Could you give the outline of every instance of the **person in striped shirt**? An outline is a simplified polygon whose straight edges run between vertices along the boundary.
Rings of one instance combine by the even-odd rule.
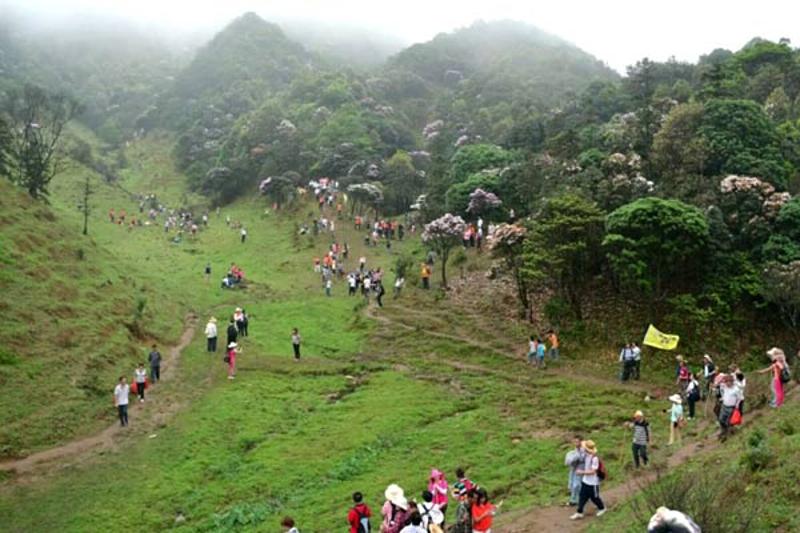
[[[632,450],[635,467],[640,468],[640,460],[646,466],[648,462],[647,447],[650,441],[650,435],[649,424],[644,418],[643,411],[637,410],[634,415],[633,428],[633,439]]]

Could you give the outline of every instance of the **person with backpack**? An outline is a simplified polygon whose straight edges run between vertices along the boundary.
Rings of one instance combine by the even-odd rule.
[[[757,372],[760,374],[772,372],[771,384],[772,398],[769,405],[774,408],[780,407],[784,401],[784,393],[783,386],[790,381],[791,377],[783,350],[773,346],[767,353],[771,360],[770,366]]]
[[[585,454],[582,447],[582,439],[579,435],[574,437],[574,448],[568,452],[565,456],[564,464],[569,468],[568,487],[569,495],[568,506],[576,506],[578,503],[582,477],[577,472],[578,468],[582,466],[585,459]]]
[[[439,507],[443,517],[442,525],[446,522],[446,513],[448,506],[448,499],[449,487],[444,473],[437,469],[432,469],[428,486],[428,490],[433,494],[433,503]]]
[[[148,359],[150,367],[150,371],[151,379],[154,384],[160,380],[160,374],[161,354],[157,349],[157,345],[154,344],[149,354],[148,355]]]
[[[695,417],[695,405],[697,401],[699,401],[701,396],[700,391],[700,386],[693,372],[689,372],[689,380],[686,391],[686,395],[689,408],[689,414],[688,419],[692,421]]]
[[[472,533],[472,514],[471,509],[474,502],[475,494],[474,489],[467,490],[464,486],[456,491],[454,495],[458,500],[458,505],[456,508],[455,523],[451,526],[450,533]]]
[[[238,339],[238,331],[235,320],[231,317],[226,333],[227,335],[226,346],[228,346],[232,343],[236,343]]]
[[[572,521],[584,518],[584,511],[586,503],[591,500],[598,509],[596,516],[601,517],[607,510],[600,496],[600,484],[607,476],[604,465],[597,455],[597,448],[595,443],[589,439],[581,443],[585,453],[585,461],[583,467],[577,470],[577,473],[583,476],[579,499],[578,507],[575,513],[569,517]]]
[[[380,531],[382,533],[399,533],[401,529],[405,526],[411,516],[411,512],[409,508],[409,503],[405,496],[402,488],[395,484],[390,484],[385,491],[385,496],[386,500],[381,510],[383,520]]]
[[[444,520],[444,516],[438,505],[434,504],[433,500],[434,496],[430,491],[426,490],[422,493],[423,501],[417,505],[417,510],[422,518],[422,525],[425,531],[432,533],[442,533],[442,524]]]
[[[363,496],[361,492],[355,492],[352,497],[353,501],[355,505],[350,510],[348,514],[348,522],[350,525],[350,533],[371,533],[371,525],[370,523],[371,511],[367,505],[363,501]]]
[[[544,369],[546,365],[545,360],[545,345],[541,338],[537,337],[536,342],[537,342],[537,346],[536,359],[538,368]]]
[[[650,441],[650,435],[649,424],[644,418],[642,410],[638,410],[634,413],[633,428],[633,437],[632,452],[635,466],[638,470],[640,466],[640,460],[646,467],[648,463],[647,447]]]
[[[462,467],[458,467],[455,472],[456,478],[457,480],[453,487],[453,495],[456,496],[462,489],[468,491],[476,487],[468,477],[467,479],[465,471]]]
[[[487,491],[483,488],[478,488],[475,492],[475,499],[472,508],[473,533],[491,533],[492,526],[494,517],[502,503],[502,502],[496,506],[490,502]]]
[[[122,427],[128,426],[128,415],[129,393],[129,388],[125,376],[120,376],[118,383],[115,387],[113,394],[114,396],[114,404],[118,411],[119,420]]]

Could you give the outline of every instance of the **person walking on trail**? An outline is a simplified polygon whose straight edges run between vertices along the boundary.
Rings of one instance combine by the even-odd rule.
[[[633,356],[634,362],[632,374],[633,379],[638,380],[640,379],[641,357],[642,351],[637,342],[633,342],[632,345]]]
[[[737,368],[734,369],[734,383],[739,389],[741,393],[741,399],[738,408],[741,415],[744,415],[745,391],[747,383],[746,377],[738,366]]]
[[[549,352],[550,359],[554,361],[558,360],[559,356],[559,340],[557,335],[553,329],[550,329],[547,334],[547,339],[550,345]]]
[[[207,351],[211,353],[216,352],[217,348],[217,340],[218,336],[217,325],[217,320],[215,317],[211,317],[205,327],[205,335],[207,339]]]
[[[241,238],[241,243],[245,243],[247,236],[247,231],[245,227],[242,227],[240,232]]]
[[[770,366],[762,370],[758,371],[759,374],[772,373],[771,386],[772,398],[769,405],[774,408],[780,407],[784,401],[784,383],[790,382],[790,373],[783,350],[773,346],[767,353],[771,360]]]
[[[383,307],[382,299],[385,294],[385,289],[381,281],[378,281],[375,288],[376,296],[376,300],[378,304],[379,307]]]
[[[456,509],[455,523],[451,528],[450,533],[472,533],[472,514],[471,509],[474,502],[474,490],[468,490],[463,486],[455,492],[455,496],[458,500],[458,505]]]
[[[411,513],[408,501],[404,495],[403,489],[395,484],[390,484],[385,491],[386,500],[381,510],[383,521],[380,529],[381,533],[399,533],[410,517]]]
[[[443,525],[445,522],[449,499],[449,487],[444,472],[434,468],[432,469],[428,485],[428,490],[433,494],[433,502],[441,510],[443,517]]]
[[[160,353],[157,349],[157,345],[154,344],[148,356],[148,360],[150,367],[150,373],[153,384],[157,383],[160,379],[160,367],[162,358]]]
[[[682,355],[676,357],[678,364],[676,371],[676,383],[680,389],[680,394],[682,398],[686,398],[686,390],[688,386],[689,380],[689,376],[690,372],[688,367]]]
[[[538,345],[535,337],[536,336],[532,335],[529,337],[528,344],[527,359],[528,363],[532,365],[536,365],[536,357]]]
[[[649,424],[645,419],[642,411],[638,410],[634,413],[633,428],[633,436],[632,451],[634,462],[636,468],[640,468],[640,462],[647,466],[649,461],[647,451],[650,440],[650,431]]]
[[[226,357],[224,359],[228,366],[228,379],[230,380],[235,379],[236,363],[236,359],[241,350],[236,342],[232,342],[228,344],[228,349]]]
[[[245,337],[244,313],[242,308],[238,307],[235,310],[233,317],[236,326],[237,332],[237,336]]]
[[[674,394],[668,398],[672,404],[669,410],[670,416],[670,434],[668,444],[670,446],[677,441],[679,445],[681,442],[681,430],[685,422],[681,396],[678,394]]]
[[[293,328],[291,336],[291,341],[293,349],[294,357],[295,360],[299,362],[301,355],[300,351],[302,339],[299,333],[298,328]]]
[[[700,391],[700,386],[693,372],[689,372],[689,380],[686,391],[687,402],[689,409],[689,413],[688,420],[693,420],[695,417],[695,405],[697,401],[699,401],[701,396]]]
[[[242,312],[242,333],[243,337],[248,337],[249,335],[248,331],[249,321],[249,316],[245,309],[243,309]]]
[[[238,331],[235,320],[232,317],[227,329],[227,335],[226,346],[232,343],[236,343],[238,339]]]
[[[147,372],[145,369],[144,363],[140,363],[134,372],[136,387],[140,403],[143,403],[145,400],[145,391],[147,383]]]
[[[129,386],[125,377],[126,376],[120,376],[118,383],[115,387],[113,395],[114,395],[114,404],[118,411],[119,420],[122,427],[128,426],[128,414],[129,392]]]
[[[325,280],[324,285],[325,294],[327,297],[331,297],[332,285],[332,280],[333,279],[329,278]]]
[[[354,506],[349,510],[347,519],[350,526],[349,533],[371,533],[372,531],[370,520],[371,514],[370,508],[363,502],[363,496],[361,492],[355,492],[352,497],[354,504]]]
[[[440,508],[433,501],[433,493],[426,489],[422,494],[422,502],[417,505],[417,509],[422,519],[423,531],[429,532],[436,531],[441,532],[444,520],[444,516]]]
[[[634,366],[634,354],[631,343],[626,343],[620,352],[619,358],[622,368],[620,376],[620,380],[623,382],[627,381],[630,377]]]
[[[431,270],[430,265],[426,263],[422,263],[420,269],[420,276],[423,285],[423,289],[427,290],[430,289],[430,282]]]
[[[537,341],[537,351],[536,355],[537,367],[543,369],[546,367],[545,358],[545,345],[541,338],[537,338],[536,343]]]
[[[743,398],[741,390],[735,383],[733,374],[725,374],[720,385],[721,405],[718,421],[720,425],[719,439],[723,441],[727,438],[733,425],[731,422],[731,418]]]
[[[569,468],[568,487],[569,495],[568,506],[576,506],[579,502],[579,497],[582,479],[582,476],[577,473],[577,470],[582,467],[585,461],[585,453],[582,446],[582,439],[579,435],[574,438],[574,448],[566,453],[564,463]]]
[[[706,354],[703,357],[703,372],[704,388],[702,398],[707,399],[711,390],[711,386],[715,379],[717,373],[716,368],[710,355]]]
[[[490,502],[487,491],[482,488],[478,488],[475,492],[475,500],[472,506],[473,533],[491,533],[492,523],[497,511],[503,502],[496,506]]]
[[[571,520],[583,519],[586,504],[589,500],[596,506],[598,510],[595,516],[600,517],[606,512],[606,508],[600,496],[600,482],[601,462],[597,455],[598,451],[594,442],[590,440],[582,442],[582,446],[585,452],[585,459],[583,467],[577,470],[577,473],[583,476],[579,498],[578,508],[574,514],[570,516]]]

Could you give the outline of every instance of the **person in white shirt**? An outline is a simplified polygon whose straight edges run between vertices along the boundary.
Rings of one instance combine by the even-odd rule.
[[[722,403],[718,420],[721,428],[719,436],[720,440],[725,440],[729,434],[731,425],[730,420],[733,413],[743,398],[741,389],[734,384],[734,376],[730,374],[725,374],[720,385],[721,403]]]
[[[427,533],[427,528],[423,527],[422,524],[423,520],[421,515],[417,511],[411,515],[410,520],[410,524],[401,529],[399,533]]]
[[[145,401],[145,393],[147,378],[147,372],[145,369],[144,363],[140,363],[138,367],[134,370],[135,380],[137,389],[136,391],[139,397],[140,404]]]
[[[242,227],[240,234],[241,234],[241,243],[245,243],[247,235],[247,231],[246,228]]]
[[[117,409],[122,428],[128,425],[128,412],[127,412],[129,400],[129,388],[125,376],[120,376],[119,381],[114,390],[114,404]]]
[[[422,494],[423,501],[417,505],[418,511],[422,519],[422,526],[424,531],[428,531],[430,524],[434,524],[440,527],[444,520],[444,516],[439,507],[433,503],[433,494],[426,489]]]
[[[593,441],[587,440],[582,443],[582,447],[585,452],[584,464],[582,469],[576,470],[576,473],[583,476],[576,513],[570,516],[570,519],[575,520],[580,519],[584,517],[584,509],[587,502],[591,500],[598,509],[596,516],[602,516],[606,511],[606,507],[600,496],[599,490],[601,481],[598,474],[600,467],[600,461],[597,455],[597,447]]]
[[[208,322],[205,328],[205,335],[207,339],[207,352],[216,352],[217,348],[217,342],[218,334],[217,325],[217,320],[215,317],[211,317]]]

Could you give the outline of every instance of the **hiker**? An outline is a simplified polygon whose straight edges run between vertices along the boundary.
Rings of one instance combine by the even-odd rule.
[[[371,533],[372,530],[369,518],[371,517],[371,511],[367,505],[363,501],[363,496],[361,492],[355,492],[352,497],[354,504],[355,504],[348,513],[348,522],[350,525],[349,533]]]
[[[471,480],[467,478],[464,470],[462,467],[458,467],[455,472],[456,477],[457,481],[453,486],[453,495],[455,496],[463,489],[470,490],[476,487]]]
[[[299,361],[301,356],[300,349],[302,340],[299,331],[296,327],[292,329],[291,339],[294,355],[294,360]]]
[[[733,374],[725,374],[720,385],[721,403],[721,407],[718,420],[720,425],[719,439],[724,441],[730,433],[730,429],[734,424],[731,419],[742,399],[741,389],[735,385]]]
[[[286,529],[286,533],[299,533],[299,530],[295,526],[295,521],[290,517],[284,517],[281,522],[281,526]]]
[[[376,300],[377,302],[379,307],[383,307],[382,300],[383,297],[385,293],[385,289],[381,281],[378,281],[376,286],[375,288],[376,296]]]
[[[207,352],[216,352],[217,348],[217,340],[218,336],[217,325],[217,319],[211,316],[205,328],[205,335],[207,339]]]
[[[398,298],[400,294],[405,282],[405,278],[401,276],[396,278],[394,285],[394,289],[393,298]]]
[[[147,383],[147,372],[145,369],[144,363],[140,363],[134,372],[136,388],[140,403],[143,403],[145,400],[145,391]]]
[[[125,376],[120,376],[118,383],[115,387],[113,395],[114,395],[114,404],[118,411],[121,426],[123,427],[128,426],[128,414],[129,392],[129,388]]]
[[[444,472],[434,468],[431,472],[428,486],[428,490],[433,494],[433,503],[439,507],[443,516],[443,525],[445,522],[448,505],[448,491],[449,487],[445,477]]]
[[[241,238],[241,243],[245,243],[247,235],[247,231],[245,227],[242,227],[240,232]]]
[[[210,263],[207,263],[205,267],[204,272],[205,282],[208,283],[210,279],[211,273],[211,267]]]
[[[419,512],[414,511],[410,515],[408,519],[408,525],[402,528],[399,533],[428,533],[428,530],[423,525],[423,519]]]
[[[228,350],[227,354],[224,359],[228,366],[228,379],[235,379],[236,358],[237,354],[241,352],[241,350],[236,342],[230,342],[228,345]]]
[[[710,355],[706,354],[703,357],[703,372],[704,384],[703,399],[708,398],[709,392],[712,384],[716,376],[716,368]]]
[[[579,501],[579,495],[581,486],[582,476],[577,474],[577,470],[581,467],[585,461],[585,453],[582,446],[582,437],[576,436],[573,441],[574,445],[573,449],[566,453],[564,463],[569,468],[568,487],[569,495],[568,506],[576,506]]]
[[[498,508],[502,505],[502,501],[498,506],[493,505],[489,500],[488,494],[486,490],[482,488],[478,488],[475,492],[475,499],[471,509],[472,513],[473,529],[473,533],[491,533],[492,524]]]
[[[244,321],[245,321],[243,309],[237,306],[233,315],[233,319],[234,319],[238,335],[244,337],[246,336],[245,330],[245,326]]]
[[[647,533],[701,533],[701,528],[687,515],[679,511],[671,510],[666,507],[659,507],[651,518],[648,524]]]
[[[160,366],[162,357],[160,353],[157,349],[157,345],[154,344],[149,354],[148,355],[148,359],[150,367],[150,373],[153,384],[157,383],[160,379]]]
[[[689,408],[689,413],[688,420],[693,420],[695,417],[695,403],[700,400],[700,386],[693,372],[689,372],[689,379],[686,391],[686,396]]]
[[[242,328],[243,336],[246,337],[250,334],[248,332],[249,320],[249,316],[245,309],[243,309],[242,312]]]
[[[537,337],[536,341],[537,343],[536,362],[537,360],[536,367],[543,369],[546,367],[545,358],[545,345],[542,341],[542,339]]]
[[[559,359],[559,340],[556,334],[552,328],[547,333],[547,338],[550,345],[549,353],[550,359],[554,361]]]
[[[386,501],[382,507],[381,512],[383,519],[381,527],[381,533],[399,533],[409,518],[411,514],[408,501],[404,495],[403,489],[395,484],[390,484],[385,491]]]
[[[348,276],[348,295],[351,296],[355,295],[357,290],[358,280],[355,273],[350,273]]]
[[[422,491],[422,497],[423,501],[417,505],[417,509],[422,519],[423,531],[433,531],[437,529],[441,532],[441,527],[444,521],[444,516],[440,508],[433,501],[434,496],[432,492],[428,490]]]
[[[458,504],[456,511],[455,524],[451,526],[450,533],[472,533],[472,514],[471,510],[474,499],[475,493],[474,489],[468,491],[465,487],[461,487],[454,495],[458,500]]]
[[[677,440],[679,445],[681,441],[681,429],[685,424],[685,420],[683,414],[682,397],[678,394],[673,394],[668,398],[672,405],[669,411],[670,413],[670,435],[668,445],[672,445]]]
[[[532,335],[529,337],[528,346],[527,359],[529,364],[535,365],[537,361],[535,361],[538,345],[535,337],[536,336]]]
[[[640,468],[640,460],[646,467],[649,462],[647,452],[647,447],[650,441],[650,435],[649,424],[644,418],[642,410],[638,410],[634,413],[633,428],[633,438],[632,451],[634,462],[636,468]]]
[[[745,391],[747,383],[745,376],[741,370],[737,367],[733,373],[734,377],[734,383],[739,389],[741,393],[741,399],[738,408],[741,415],[745,415],[744,414]]]
[[[771,386],[772,398],[769,405],[774,408],[780,407],[784,401],[784,392],[783,387],[784,383],[789,381],[790,375],[783,350],[773,346],[767,353],[772,362],[770,366],[757,372],[760,374],[772,372]]]
[[[676,383],[680,389],[680,393],[682,398],[686,398],[686,388],[688,387],[689,379],[689,374],[690,372],[682,355],[678,355],[676,359],[678,364],[676,371]]]
[[[633,358],[634,362],[633,369],[633,373],[632,378],[638,381],[640,378],[641,356],[642,351],[637,342],[633,342],[632,344]]]
[[[424,263],[421,264],[420,276],[422,280],[423,288],[427,290],[430,289],[430,280],[431,272],[430,265]]]
[[[367,304],[369,303],[369,295],[371,288],[372,280],[370,275],[365,275],[362,284],[362,293],[365,299]]]
[[[600,496],[600,483],[601,463],[597,455],[597,447],[593,441],[588,440],[581,443],[585,453],[585,459],[583,467],[577,470],[577,474],[582,475],[582,479],[578,506],[576,512],[570,516],[571,521],[584,518],[584,509],[587,502],[591,500],[598,509],[596,516],[600,517],[606,512],[606,508]]]
[[[623,382],[629,380],[634,364],[634,354],[631,343],[627,342],[620,352],[619,358],[622,368],[620,375],[620,380]]]
[[[331,297],[332,283],[332,279],[328,278],[325,282],[324,284],[325,294],[327,297]]]
[[[238,330],[236,326],[235,320],[231,317],[229,325],[227,329],[227,338],[226,345],[230,345],[232,343],[236,343],[238,336]]]

